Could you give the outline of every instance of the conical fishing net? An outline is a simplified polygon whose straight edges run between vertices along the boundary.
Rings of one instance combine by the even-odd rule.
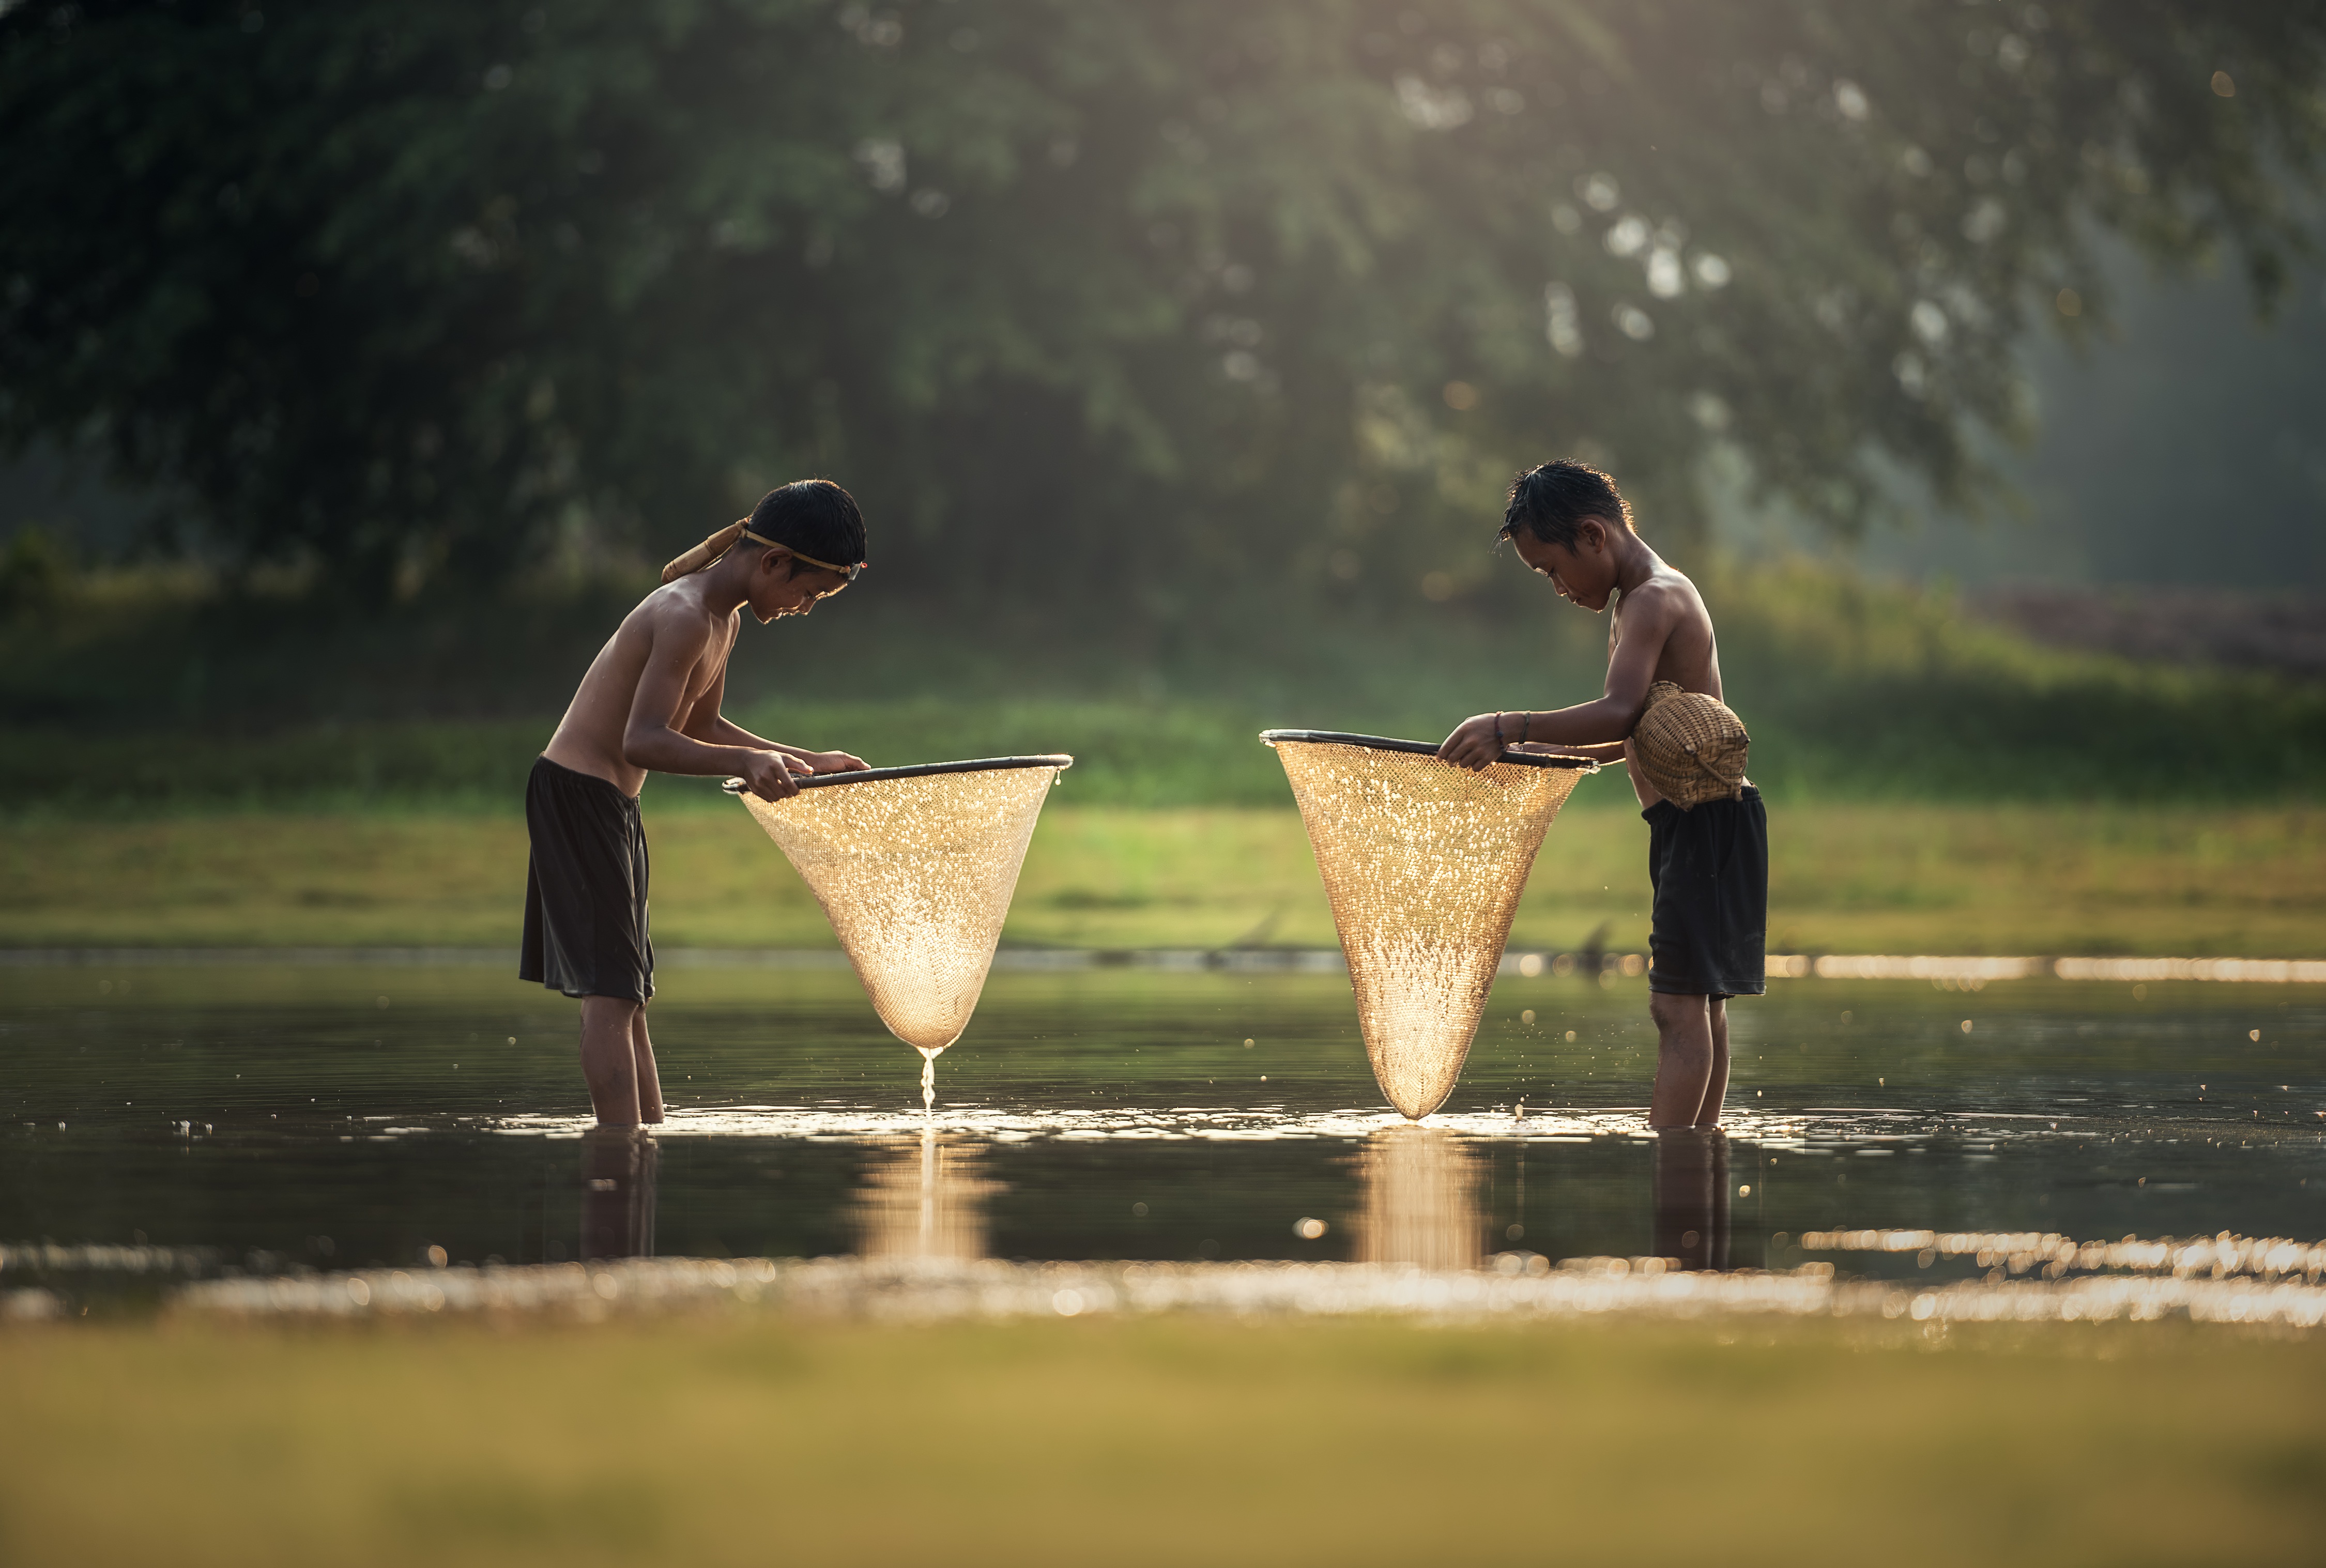
[[[801,875],[821,905],[879,1017],[897,1037],[930,1056],[957,1041],[979,1000],[1043,798],[1071,757],[1054,756],[817,776],[789,799],[768,803],[738,789],[740,798]]]
[[[1330,902],[1356,997],[1361,1030],[1378,1084],[1400,1112],[1417,1120],[1440,1107],[1454,1088],[1478,1025],[1531,866],[1546,830],[1589,765],[1577,759],[1511,756],[1477,773],[1441,762],[1421,743],[1273,730],[1263,738],[1275,747],[1289,775]]]

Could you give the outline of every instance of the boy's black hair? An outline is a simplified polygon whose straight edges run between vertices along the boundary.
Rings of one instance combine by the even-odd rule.
[[[1514,537],[1521,529],[1540,541],[1572,550],[1577,543],[1581,521],[1596,516],[1609,525],[1633,526],[1630,508],[1609,477],[1586,464],[1558,459],[1520,475],[1510,490],[1501,536]]]
[[[866,560],[866,528],[858,505],[842,487],[821,478],[796,481],[769,492],[756,506],[748,523],[751,534],[792,549],[805,556],[842,566],[859,564]]]

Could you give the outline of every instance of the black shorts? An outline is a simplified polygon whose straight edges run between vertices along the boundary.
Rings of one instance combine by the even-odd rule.
[[[598,996],[645,1002],[653,997],[653,951],[647,931],[648,856],[637,801],[602,779],[563,767],[544,756],[535,761],[526,794],[530,854],[519,976],[573,997]]]
[[[1740,799],[1706,802],[1686,811],[1664,800],[1642,812],[1651,830],[1649,869],[1653,890],[1650,983],[1654,993],[1717,997],[1764,994],[1768,852],[1765,807],[1756,788],[1746,786]]]

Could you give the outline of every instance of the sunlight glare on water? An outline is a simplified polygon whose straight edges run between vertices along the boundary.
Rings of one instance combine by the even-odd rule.
[[[2172,1288],[2306,1281],[2326,1185],[2326,991],[1999,979],[1978,993],[1976,1033],[1962,1034],[1963,997],[1923,981],[1789,979],[1730,1015],[1735,1080],[1725,1139],[1687,1146],[1648,1134],[1640,1109],[1655,1051],[1638,980],[1505,973],[1489,996],[1460,1085],[1418,1127],[1381,1103],[1339,973],[996,970],[970,1037],[946,1052],[946,1100],[924,1100],[850,974],[824,970],[673,970],[653,1011],[670,1118],[647,1139],[594,1137],[573,1053],[572,1005],[485,969],[404,969],[386,1010],[377,970],[19,968],[0,972],[0,1025],[13,1061],[0,1115],[0,1288],[157,1295],[197,1277],[354,1268],[383,1301],[396,1270],[464,1301],[452,1275],[630,1257],[1032,1260],[1029,1266],[1264,1260],[1453,1273],[1564,1268],[1571,1259],[1663,1259],[1659,1268],[1835,1269],[1940,1314],[2068,1310],[2050,1297],[1957,1297],[1947,1291],[2073,1284],[2087,1260]],[[1604,1268],[1541,1299],[1651,1303],[1639,1264],[1618,1287]],[[2076,1312],[2197,1312],[2195,1294],[2108,1294],[2093,1284]],[[2227,1273],[2248,1254],[2197,1243],[2223,1233],[2273,1241],[2257,1257],[2301,1260],[2295,1274]],[[2174,1269],[2148,1269],[2124,1238],[2171,1248]],[[1344,1283],[1317,1300],[1383,1301],[1375,1285]]]

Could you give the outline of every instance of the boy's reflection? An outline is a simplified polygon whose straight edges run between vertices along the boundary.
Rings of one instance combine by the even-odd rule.
[[[1478,1200],[1478,1157],[1452,1136],[1437,1128],[1408,1126],[1386,1128],[1368,1139],[1362,1155],[1363,1205],[1357,1225],[1357,1258],[1364,1263],[1416,1265],[1432,1270],[1474,1269],[1481,1263],[1483,1217]]]
[[[583,1134],[582,1161],[582,1183],[580,1257],[584,1260],[654,1256],[658,1146],[645,1127],[599,1126]]]
[[[1717,1129],[1667,1128],[1657,1135],[1652,1182],[1653,1234],[1651,1255],[1677,1260],[1686,1269],[1725,1269],[1729,1266],[1730,1220],[1726,1138]]]

